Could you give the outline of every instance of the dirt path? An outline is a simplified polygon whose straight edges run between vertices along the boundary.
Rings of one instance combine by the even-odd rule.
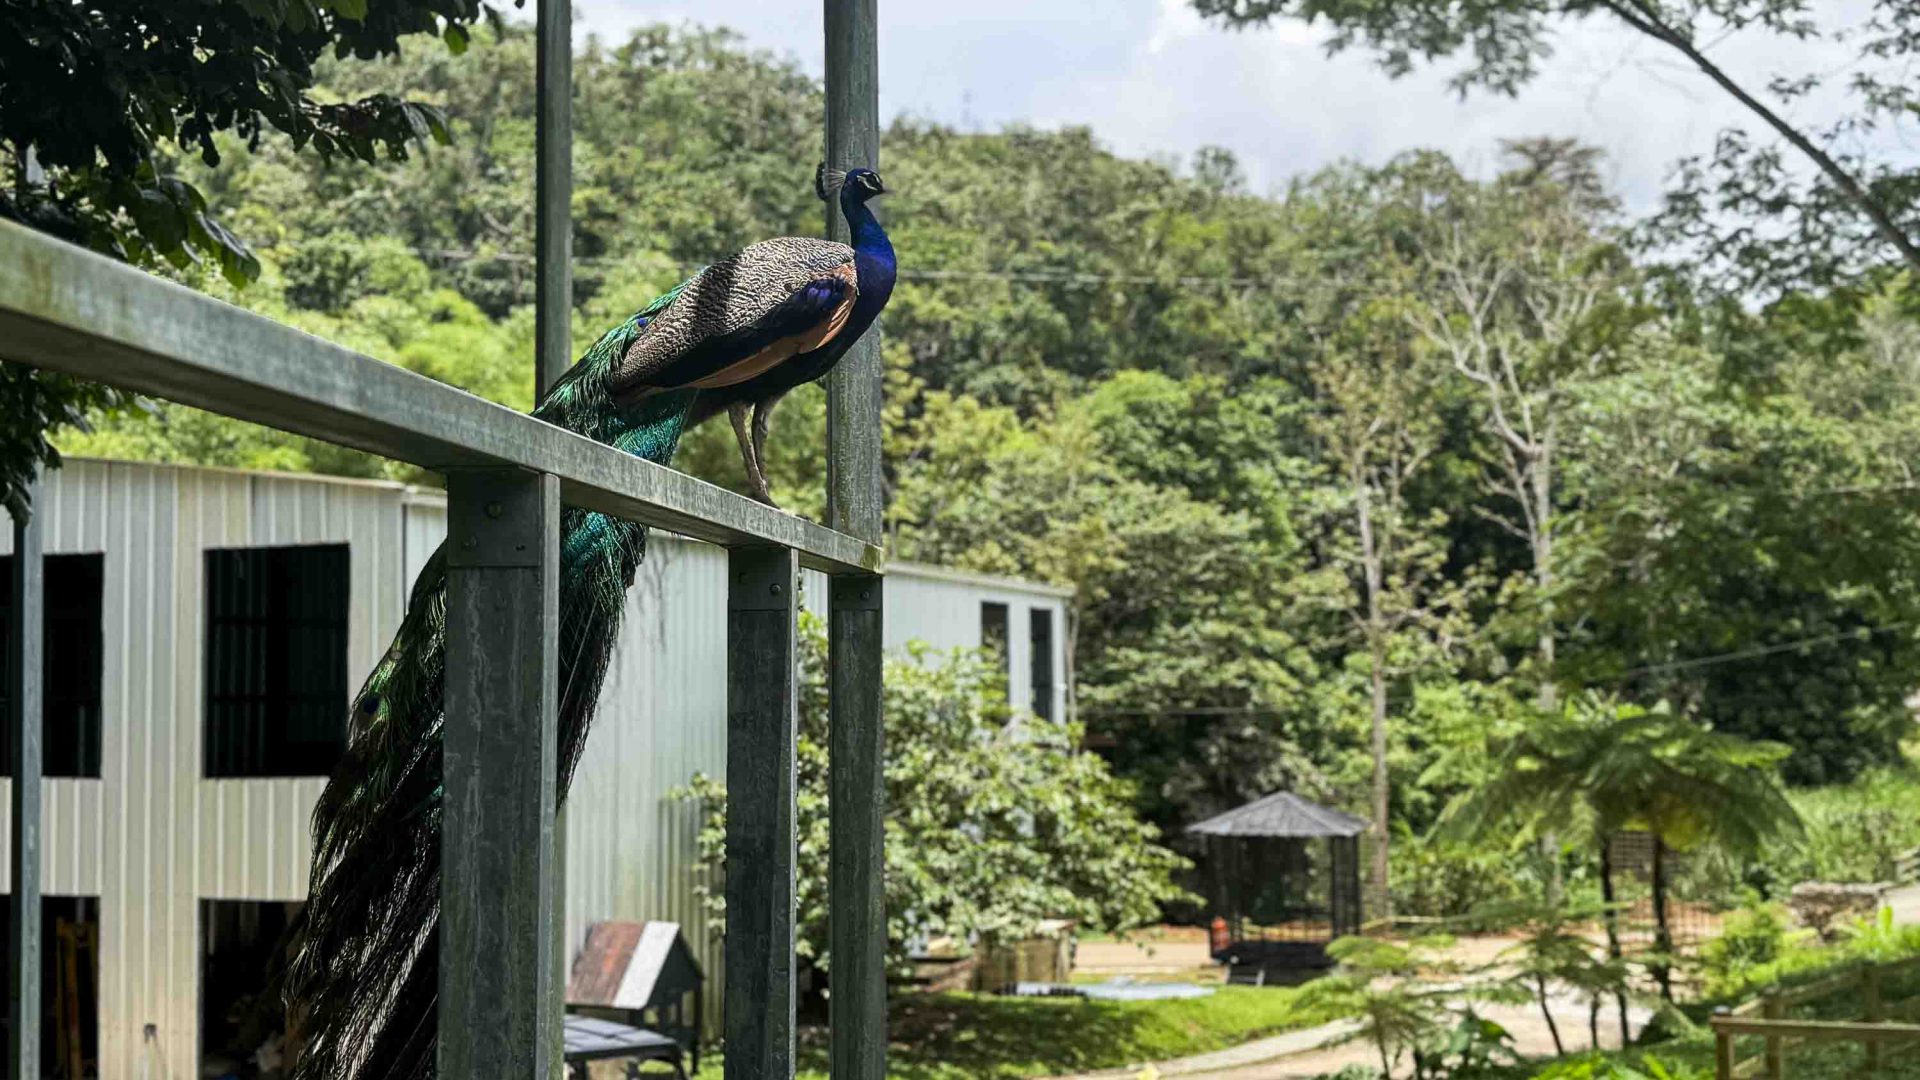
[[[1920,923],[1920,884],[1899,887],[1888,892],[1883,898],[1883,904],[1893,911],[1894,921],[1901,924],[1912,923]]]
[[[1353,1041],[1229,1069],[1191,1074],[1191,1080],[1302,1080],[1331,1073],[1351,1064],[1378,1065],[1377,1051],[1364,1041]],[[1551,1035],[1538,1006],[1482,1005],[1477,1011],[1505,1027],[1514,1037],[1517,1050],[1526,1057],[1543,1057],[1554,1053]],[[1588,1044],[1588,1012],[1584,1003],[1569,999],[1554,999],[1554,1016],[1568,1049],[1584,1049]],[[1601,1016],[1600,1031],[1602,1045],[1611,1049],[1619,1046],[1618,1016],[1607,1009]],[[1636,1034],[1651,1016],[1644,1008],[1629,1008],[1629,1023]],[[1411,1072],[1407,1070],[1394,1074],[1400,1076]]]

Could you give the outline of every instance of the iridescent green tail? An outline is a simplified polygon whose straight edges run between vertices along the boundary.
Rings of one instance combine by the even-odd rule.
[[[290,935],[284,982],[300,1080],[424,1080],[435,1075],[443,707],[446,599],[443,553],[435,552],[414,584],[407,614],[389,649],[352,704],[348,749],[314,810],[311,896]],[[645,551],[646,528],[591,511],[570,507],[563,512],[561,542],[558,789],[563,800],[580,755],[616,641],[628,588]],[[664,393],[622,408],[605,391],[604,374],[661,304],[657,302],[599,340],[534,411],[543,419],[660,464],[669,464],[697,392]]]

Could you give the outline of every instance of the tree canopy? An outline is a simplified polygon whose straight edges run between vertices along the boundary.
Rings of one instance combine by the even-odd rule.
[[[1256,194],[1223,150],[1179,162],[1122,159],[1081,129],[968,132],[902,119],[886,131],[887,219],[904,271],[886,320],[888,539],[895,554],[1070,586],[1072,698],[1087,739],[1163,834],[1283,786],[1360,812],[1383,789],[1397,877],[1506,882],[1521,872],[1422,837],[1452,797],[1487,782],[1502,741],[1592,690],[1709,732],[1786,746],[1776,770],[1796,783],[1832,783],[1900,762],[1920,644],[1920,492],[1913,479],[1920,344],[1913,280],[1890,258],[1829,288],[1731,297],[1663,265],[1607,190],[1595,150],[1550,137],[1510,143],[1496,172],[1477,177],[1437,152],[1333,167]],[[378,63],[319,59],[315,91],[343,101],[402,95],[441,109],[451,141],[397,161],[332,162],[279,141],[215,134],[218,168],[185,153],[161,159],[256,251],[260,276],[240,289],[206,265],[167,269],[183,280],[344,344],[521,408],[531,399],[532,39],[524,28],[476,29],[465,53],[419,48]],[[616,44],[590,40],[576,61],[576,338],[587,341],[707,260],[760,237],[818,229],[809,179],[822,110],[821,88],[792,62],[747,50],[726,31],[649,27]],[[169,406],[150,414],[91,413],[92,431],[62,436],[65,451],[427,479],[390,463]],[[823,396],[809,387],[782,404],[771,449],[773,480],[803,514],[823,510]],[[743,484],[730,433],[712,425],[689,434],[676,465],[722,484]]]

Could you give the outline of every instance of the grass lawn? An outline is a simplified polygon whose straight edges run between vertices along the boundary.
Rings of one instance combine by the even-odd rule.
[[[1105,1002],[1068,998],[1016,998],[971,994],[914,994],[897,997],[892,1004],[889,1076],[898,1080],[1009,1080],[1114,1067],[1203,1053],[1330,1019],[1301,1008],[1295,988],[1224,987],[1206,998],[1139,1002]],[[808,1080],[826,1080],[825,1030],[804,1029],[801,1036],[800,1076]],[[710,1062],[704,1055],[698,1080],[720,1080],[721,1070],[717,1054]]]

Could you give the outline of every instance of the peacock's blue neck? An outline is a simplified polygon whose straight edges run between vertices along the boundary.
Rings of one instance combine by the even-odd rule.
[[[859,285],[859,296],[853,314],[854,321],[863,329],[886,304],[893,287],[897,270],[895,254],[887,234],[863,198],[849,187],[841,191],[841,206],[849,227]]]

